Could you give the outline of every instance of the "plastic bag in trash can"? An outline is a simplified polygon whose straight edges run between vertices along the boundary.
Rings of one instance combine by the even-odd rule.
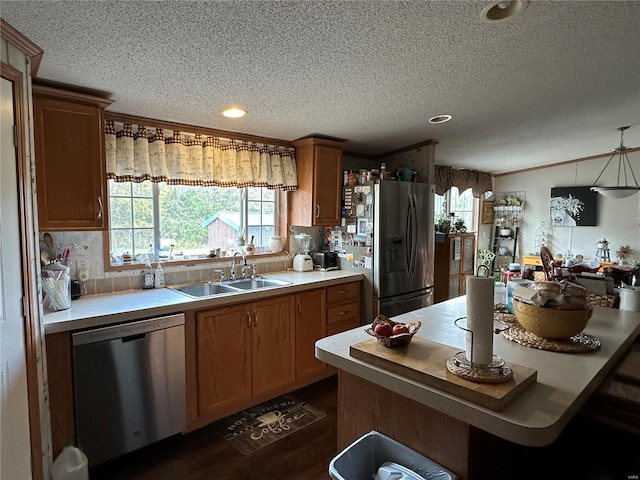
[[[391,438],[373,430],[357,440],[333,458],[329,465],[329,475],[334,480],[374,480],[379,468],[385,464],[391,462],[402,466],[417,474],[426,480],[458,480],[455,475],[435,462]]]

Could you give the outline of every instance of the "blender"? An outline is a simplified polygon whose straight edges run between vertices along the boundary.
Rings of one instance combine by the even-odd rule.
[[[299,253],[294,257],[293,264],[293,269],[298,272],[311,271],[313,268],[313,262],[309,253],[313,248],[314,244],[311,235],[307,234],[299,234],[295,236],[298,247],[303,253]]]

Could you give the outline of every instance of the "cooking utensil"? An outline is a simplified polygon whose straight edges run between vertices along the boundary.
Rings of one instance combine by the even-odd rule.
[[[53,240],[52,236],[48,233],[44,233],[43,236],[43,240],[48,248],[51,250],[49,251],[53,251]]]

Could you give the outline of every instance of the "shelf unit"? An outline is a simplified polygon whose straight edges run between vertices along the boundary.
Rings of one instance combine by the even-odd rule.
[[[500,236],[501,225],[494,228],[493,245],[493,252],[495,255],[492,265],[492,271],[497,274],[497,265],[504,263],[514,263],[517,256],[518,237],[519,233],[519,227],[511,227],[511,234],[508,236]],[[501,247],[506,248],[508,253],[504,254],[500,254]]]

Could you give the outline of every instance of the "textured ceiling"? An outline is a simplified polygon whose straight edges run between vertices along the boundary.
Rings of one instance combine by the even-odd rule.
[[[627,147],[640,145],[640,1],[538,1],[533,0],[522,15],[503,23],[482,22],[480,12],[490,1],[164,1],[0,1],[0,16],[45,51],[38,77],[106,92],[114,101],[108,110],[136,115],[288,140],[315,133],[347,139],[346,150],[378,155],[429,139],[439,139],[435,163],[498,173],[606,153],[619,142],[618,126],[631,125],[624,137]],[[225,120],[218,112],[233,103],[249,110],[245,119]],[[455,119],[443,125],[429,125],[429,117],[449,112]]]

